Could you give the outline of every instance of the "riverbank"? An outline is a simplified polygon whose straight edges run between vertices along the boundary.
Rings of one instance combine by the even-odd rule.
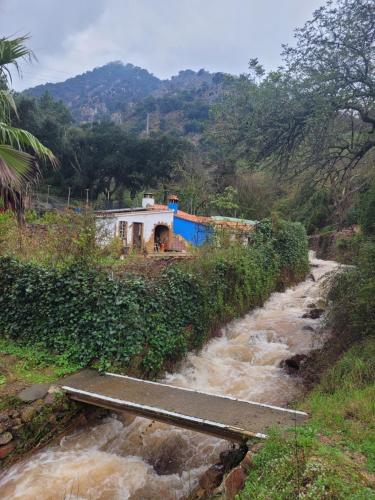
[[[371,338],[354,345],[334,363],[332,353],[331,360],[332,366],[322,373],[320,359],[323,363],[328,359],[324,348],[316,352],[306,364],[306,374],[311,385],[311,375],[315,368],[315,377],[320,379],[319,383],[303,398],[298,407],[311,415],[307,424],[299,428],[286,439],[275,432],[255,456],[243,491],[240,495],[240,499],[277,499],[304,498],[308,499],[327,498],[338,499],[351,498],[367,500],[375,497],[375,415],[374,411],[375,391],[374,379],[375,339]],[[330,347],[330,339],[324,347]]]
[[[0,339],[0,470],[9,466],[19,460],[56,441],[64,435],[84,426],[89,422],[101,417],[104,413],[87,406],[72,402],[59,391],[52,383],[59,378],[77,370],[77,366],[68,362],[65,356],[54,355],[37,348],[19,346],[13,342],[5,339]]]
[[[312,352],[301,366],[299,373],[303,378],[306,387],[310,389],[300,401],[299,408],[311,414],[310,420],[287,439],[275,434],[255,457],[241,498],[287,500],[291,498],[375,499],[375,339],[374,335],[375,315],[375,246],[373,240],[363,238],[358,258],[351,263],[357,264],[332,277],[328,289],[329,306],[326,321],[332,332],[323,347]]]
[[[119,416],[106,419],[101,423],[89,427],[84,432],[72,434],[60,444],[36,455],[25,464],[20,464],[14,468],[1,480],[1,491],[13,496],[16,486],[23,499],[38,497],[51,500],[56,491],[69,491],[79,489],[81,496],[89,498],[95,495],[100,498],[113,498],[121,492],[133,499],[156,498],[174,499],[188,496],[211,465],[217,463],[220,453],[230,451],[231,447],[229,443],[207,436],[142,419]],[[303,317],[310,303],[317,303],[320,298],[319,278],[335,267],[334,263],[314,261],[313,275],[305,281],[282,292],[273,293],[263,306],[228,324],[221,331],[221,335],[211,340],[199,353],[191,351],[176,373],[168,373],[164,380],[168,384],[277,405],[286,405],[288,401],[295,400],[303,390],[300,380],[289,375],[280,366],[280,362],[300,352],[309,353],[315,341],[315,329],[320,320]],[[49,488],[40,482],[40,472],[49,477]]]

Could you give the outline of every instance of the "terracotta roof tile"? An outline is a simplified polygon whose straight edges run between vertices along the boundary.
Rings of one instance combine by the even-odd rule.
[[[176,214],[176,216],[182,219],[187,220],[198,223],[206,223],[210,220],[209,219],[208,217],[197,216],[180,210],[178,210]],[[164,209],[168,209],[167,205],[156,204],[152,206],[153,209],[158,210]]]

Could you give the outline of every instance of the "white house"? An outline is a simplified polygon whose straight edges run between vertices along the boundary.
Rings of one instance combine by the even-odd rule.
[[[96,212],[97,222],[97,227],[105,233],[105,238],[109,240],[116,236],[122,239],[125,248],[131,248],[139,251],[144,250],[151,252],[157,250],[166,250],[170,249],[174,240],[173,235],[173,224],[174,210],[166,208],[158,208],[154,207],[154,197],[150,194],[145,194],[143,199],[141,208],[133,208],[106,210]]]

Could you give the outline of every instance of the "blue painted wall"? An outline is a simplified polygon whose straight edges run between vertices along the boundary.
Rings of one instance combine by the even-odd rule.
[[[212,231],[209,227],[203,224],[181,218],[177,214],[179,207],[178,202],[172,201],[170,200],[168,203],[168,208],[174,210],[173,229],[174,234],[180,235],[187,241],[193,245],[198,246],[202,245],[207,242],[210,238]]]
[[[177,234],[181,236],[190,243],[196,246],[202,245],[208,241],[210,236],[210,229],[206,226],[202,224],[187,220],[181,218],[174,214],[173,227],[174,234]]]

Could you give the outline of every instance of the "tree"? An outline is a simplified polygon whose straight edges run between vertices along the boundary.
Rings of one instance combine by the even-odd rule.
[[[306,23],[304,27],[296,31],[296,47],[284,47],[284,56],[286,63],[286,76],[298,84],[298,92],[312,99],[314,106],[307,114],[301,129],[301,136],[312,123],[312,133],[317,130],[327,134],[324,153],[321,158],[320,164],[332,171],[340,172],[344,178],[375,146],[375,5],[373,0],[329,0],[327,4],[316,11],[312,20]],[[334,127],[335,133],[331,134],[328,127]]]
[[[320,179],[330,178],[330,182],[344,182],[351,173],[375,148],[375,5],[373,0],[338,0],[329,2],[315,12],[312,20],[296,31],[296,43],[294,47],[283,46],[284,67],[265,75],[256,58],[250,62],[251,73],[233,82],[230,89],[224,96],[223,104],[219,109],[218,125],[215,131],[235,159],[245,157],[251,167],[270,165],[285,173],[299,173],[311,168],[311,174]]]
[[[0,38],[0,78],[3,87],[0,91],[0,196],[3,200],[4,206],[17,212],[19,221],[22,222],[23,205],[23,193],[28,183],[36,182],[39,172],[38,160],[49,160],[53,165],[57,165],[57,160],[51,151],[46,147],[34,136],[26,130],[14,127],[11,122],[12,113],[17,117],[17,108],[8,86],[12,79],[9,67],[13,65],[19,74],[19,60],[25,59],[30,60],[33,56],[32,52],[26,47],[25,43],[28,37],[24,36],[16,38]]]
[[[220,214],[231,216],[236,216],[239,206],[237,201],[238,197],[238,193],[236,189],[231,186],[227,186],[222,193],[217,193],[212,202],[213,207],[217,209]]]

